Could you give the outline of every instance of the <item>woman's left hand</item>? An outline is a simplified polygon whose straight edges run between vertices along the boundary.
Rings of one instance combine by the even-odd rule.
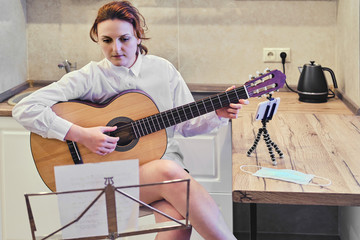
[[[231,104],[227,107],[224,107],[220,109],[216,110],[216,114],[220,117],[234,119],[236,119],[238,115],[239,110],[242,108],[242,105],[246,105],[249,104],[249,101],[244,99],[240,99],[239,102],[240,103],[229,103]],[[235,86],[231,86],[233,87],[229,87],[226,91],[227,91],[231,90],[235,88]]]

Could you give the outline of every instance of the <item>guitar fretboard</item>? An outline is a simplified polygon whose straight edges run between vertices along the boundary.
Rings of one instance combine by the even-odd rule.
[[[147,135],[191,119],[230,105],[230,103],[237,103],[239,99],[246,99],[249,97],[244,87],[241,87],[212,96],[204,98],[195,102],[180,106],[176,108],[153,115],[130,123],[135,136],[137,138]]]
[[[118,127],[113,133],[116,137],[119,132],[124,132],[131,133],[134,138],[138,139],[141,137],[158,131],[202,115],[230,105],[230,103],[238,103],[238,99],[246,99],[252,97],[258,97],[277,90],[283,86],[285,82],[286,76],[278,70],[273,70],[253,78],[244,84],[244,86],[227,91],[178,107],[134,121],[130,122]]]

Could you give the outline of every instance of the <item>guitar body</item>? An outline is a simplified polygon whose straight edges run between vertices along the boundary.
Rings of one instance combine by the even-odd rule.
[[[157,107],[151,99],[143,93],[134,91],[118,95],[105,105],[98,105],[90,103],[78,101],[63,102],[55,104],[52,109],[57,115],[73,123],[83,127],[107,126],[121,125],[123,120],[129,121],[133,121],[159,113]],[[131,159],[139,159],[140,165],[155,159],[160,159],[166,151],[167,143],[166,129],[161,130],[142,137],[133,141],[124,143],[111,153],[103,156],[93,153],[81,144],[77,144],[79,153],[84,163],[94,163],[106,161],[113,161]],[[54,166],[71,165],[75,163],[72,157],[67,143],[57,140],[44,138],[32,132],[30,138],[32,155],[38,171],[41,177],[45,183],[52,191],[56,190],[55,183]],[[122,138],[120,132],[119,136]]]

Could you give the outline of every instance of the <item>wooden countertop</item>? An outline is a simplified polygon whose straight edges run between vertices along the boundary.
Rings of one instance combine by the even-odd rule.
[[[3,116],[12,116],[12,110],[13,106],[8,104],[7,102],[1,102],[0,105],[0,117]]]
[[[9,102],[7,100],[3,102],[0,102],[0,117],[3,116],[7,116],[11,117],[12,115],[12,110],[14,106],[7,103]],[[35,87],[30,87],[23,91],[22,92],[22,93],[30,91],[33,91],[38,89],[42,87],[41,86],[37,87],[37,86]]]
[[[273,167],[269,152],[262,137],[255,151],[248,158],[246,153],[252,145],[259,129],[262,125],[260,121],[253,121],[258,102],[264,101],[267,99],[250,99],[250,105],[244,107],[239,118],[232,121],[233,143],[233,201],[245,203],[305,204],[310,205],[347,205],[360,206],[360,117],[355,115],[338,99],[332,99],[325,103],[315,104],[299,102],[295,93],[287,92],[279,92],[273,96],[282,98],[276,116],[266,125],[271,138],[285,155],[281,160],[275,151],[277,166]],[[260,178],[253,176],[240,170],[241,165],[254,165],[284,169],[291,169],[331,179],[332,183],[329,187],[323,187],[307,185],[301,185],[277,180]],[[327,182],[315,179],[319,184]],[[254,173],[257,168],[253,168]]]

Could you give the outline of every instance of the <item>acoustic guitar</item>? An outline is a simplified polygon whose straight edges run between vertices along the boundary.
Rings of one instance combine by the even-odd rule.
[[[286,77],[283,73],[277,70],[273,70],[252,78],[241,87],[214,95],[197,101],[162,112],[160,112],[150,96],[143,92],[136,90],[128,90],[114,97],[102,105],[78,100],[73,100],[66,102],[60,102],[52,106],[52,110],[59,116],[75,124],[85,127],[104,126],[118,126],[117,130],[107,134],[120,138],[115,149],[112,153],[102,156],[93,153],[84,146],[75,142],[43,138],[32,132],[30,136],[32,154],[38,171],[44,182],[52,191],[56,191],[54,171],[55,166],[132,159],[139,159],[139,163],[143,164],[155,159],[160,159],[166,151],[167,141],[166,128],[227,106],[231,103],[238,103],[238,99],[246,99],[252,97],[258,97],[277,90],[284,85]]]

